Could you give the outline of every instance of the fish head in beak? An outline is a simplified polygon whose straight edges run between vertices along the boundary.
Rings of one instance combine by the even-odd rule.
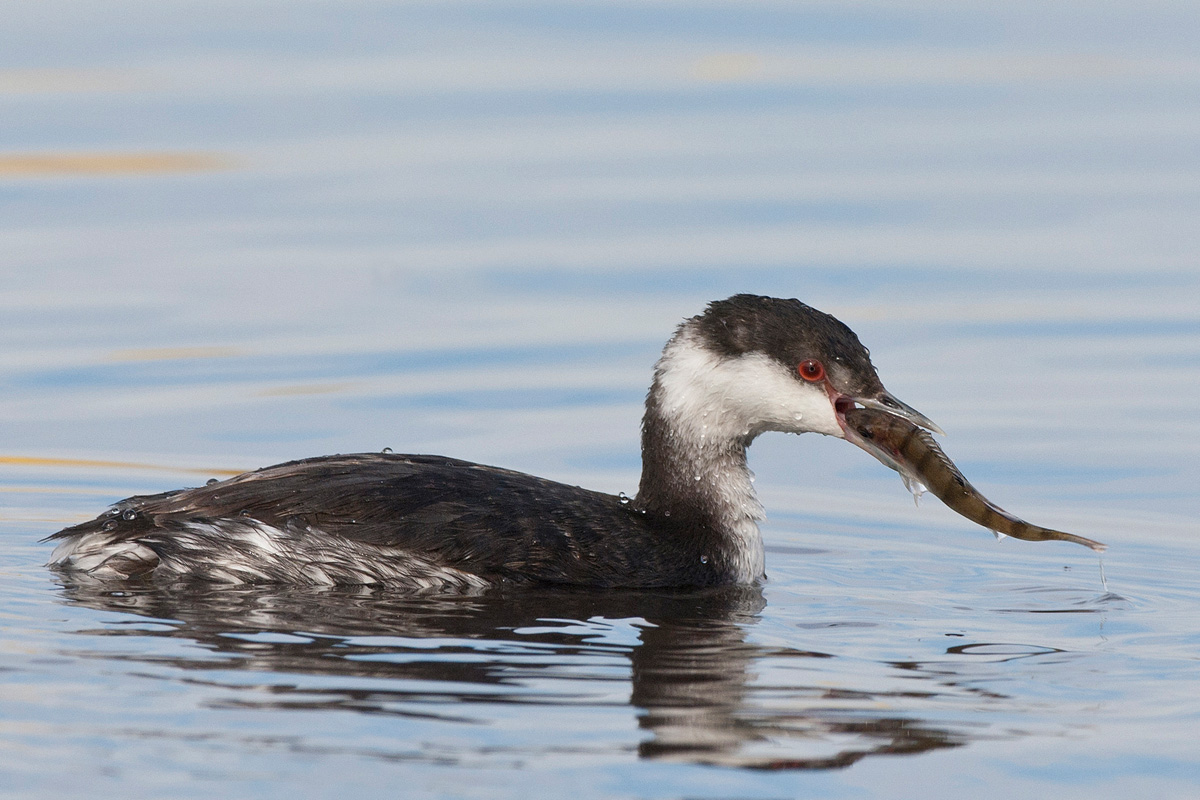
[[[858,358],[834,357],[825,371],[822,382],[834,410],[834,414],[843,438],[866,451],[886,465],[900,472],[905,478],[905,483],[912,488],[919,485],[912,465],[897,460],[897,454],[865,436],[858,426],[848,421],[847,416],[855,409],[863,408],[886,414],[904,423],[942,435],[944,431],[925,415],[898,399],[883,387],[864,347]],[[808,377],[803,363],[797,372],[802,378]]]
[[[886,391],[881,391],[873,396],[848,397],[844,396],[834,399],[835,407],[838,411],[839,421],[845,430],[845,411],[857,406],[873,409],[894,415],[910,422],[915,425],[940,435],[945,435],[943,430],[926,416],[910,406],[900,401]]]
[[[901,423],[944,435],[943,430],[927,417],[885,391],[881,391],[871,396],[848,397],[844,396],[834,399],[835,414],[845,439],[866,451],[886,466],[898,472],[906,486],[918,500],[925,489],[925,483],[918,466],[912,463],[896,448],[879,441],[860,425],[857,418],[852,422],[848,420],[848,415],[854,415],[856,409],[870,409],[876,412],[881,412]],[[867,412],[859,411],[857,417]]]
[[[918,466],[911,463],[897,448],[887,441],[880,441],[874,436],[872,426],[862,426],[862,417],[873,412],[881,420],[895,420],[889,427],[903,426],[911,430],[918,428],[945,435],[942,429],[917,410],[897,399],[880,384],[872,368],[869,375],[862,372],[840,382],[831,379],[824,384],[834,411],[834,416],[841,430],[842,438],[866,451],[886,466],[898,472],[907,488],[918,498],[925,490],[925,483]],[[858,385],[854,385],[854,378],[858,378]]]

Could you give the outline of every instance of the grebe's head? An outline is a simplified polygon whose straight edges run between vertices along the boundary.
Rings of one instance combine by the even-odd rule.
[[[668,344],[659,363],[655,380],[656,400],[664,413],[682,427],[701,427],[704,434],[716,440],[740,440],[747,443],[760,433],[769,430],[797,433],[815,432],[847,439],[862,446],[855,436],[847,436],[845,413],[856,405],[882,410],[939,433],[940,429],[922,414],[893,397],[881,383],[867,351],[853,331],[837,319],[795,300],[743,295],[711,303],[704,313],[685,321]]]

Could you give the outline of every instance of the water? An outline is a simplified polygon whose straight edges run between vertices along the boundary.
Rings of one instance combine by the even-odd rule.
[[[1200,788],[1199,595],[1200,334],[1197,10],[1186,4],[830,4],[257,3],[227,4],[104,3],[12,5],[0,25],[0,426],[0,797],[380,796],[653,798],[904,797],[1193,797]],[[799,297],[848,321],[870,348],[887,386],[949,431],[943,446],[984,494],[1025,519],[1106,541],[1104,558],[1069,544],[998,541],[927,498],[915,509],[895,475],[842,441],[766,435],[750,451],[764,505],[769,581],[762,589],[684,595],[522,592],[471,597],[408,597],[372,590],[152,590],[75,584],[46,570],[44,536],[132,494],[160,491],[307,454],[384,450],[446,453],[615,492],[636,490],[639,407],[657,351],[678,320],[738,290]]]

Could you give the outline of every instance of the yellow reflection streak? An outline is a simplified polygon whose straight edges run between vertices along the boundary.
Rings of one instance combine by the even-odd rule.
[[[245,353],[241,348],[224,346],[194,346],[186,347],[138,348],[111,351],[108,357],[109,361],[139,361],[172,360],[237,357]]]
[[[179,172],[200,172],[227,169],[234,167],[233,160],[226,156],[210,153],[161,152],[157,153],[55,153],[33,154],[0,154],[0,177],[15,177],[155,174]]]
[[[693,78],[708,82],[733,82],[751,80],[758,78],[763,69],[763,62],[757,55],[746,53],[716,53],[701,58],[692,64],[690,71]]]
[[[264,389],[258,392],[257,396],[267,397],[280,396],[295,396],[329,394],[345,392],[354,387],[355,383],[314,383],[312,384],[304,384],[280,386]]]
[[[65,93],[128,92],[146,84],[145,76],[125,70],[86,69],[82,70],[45,68],[41,69],[0,69],[0,94],[38,94],[54,92]]]
[[[99,460],[54,458],[0,455],[0,465],[62,467],[104,468],[143,470],[182,473],[232,476],[241,474],[246,470],[222,468],[210,468],[180,467],[131,462]]]

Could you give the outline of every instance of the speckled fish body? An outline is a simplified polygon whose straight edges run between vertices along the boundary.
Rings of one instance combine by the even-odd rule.
[[[901,474],[906,486],[916,494],[924,487],[960,515],[997,533],[1024,540],[1037,541],[1056,540],[1074,542],[1102,552],[1107,547],[1098,542],[1079,536],[1030,524],[1001,509],[981,495],[967,480],[941,449],[929,432],[896,415],[869,408],[854,408],[845,413],[847,437]]]

